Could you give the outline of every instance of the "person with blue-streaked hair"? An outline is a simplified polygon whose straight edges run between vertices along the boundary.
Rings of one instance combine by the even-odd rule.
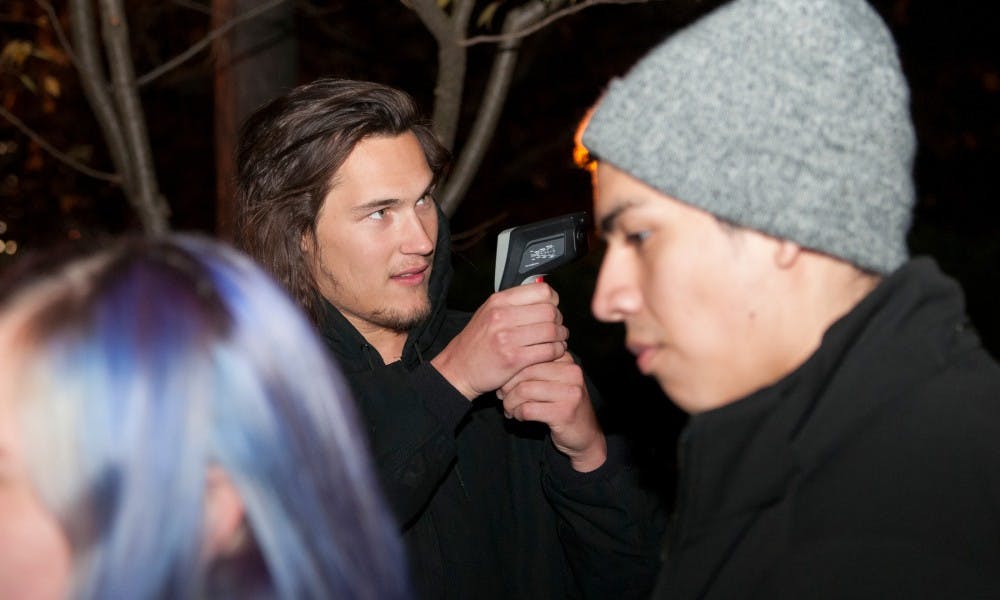
[[[396,527],[376,483],[349,390],[299,309],[272,280],[246,257],[220,243],[196,236],[174,234],[164,238],[126,238],[84,256],[40,261],[0,287],[4,299],[0,311],[0,598],[21,598],[411,598],[404,554]]]

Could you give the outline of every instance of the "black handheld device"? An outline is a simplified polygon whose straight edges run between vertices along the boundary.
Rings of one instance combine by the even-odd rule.
[[[588,220],[586,212],[577,212],[507,229],[498,234],[495,271],[495,292],[514,286],[534,281],[536,277],[551,273],[554,269],[569,263],[585,255],[589,248],[586,228]]]

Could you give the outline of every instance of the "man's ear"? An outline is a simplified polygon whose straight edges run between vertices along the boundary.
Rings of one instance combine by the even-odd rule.
[[[779,239],[774,255],[775,264],[782,269],[790,268],[796,264],[803,251],[801,246],[794,242],[782,239]]]
[[[247,533],[245,523],[245,507],[234,484],[227,474],[219,466],[210,466],[206,476],[204,527],[202,551],[208,561],[226,557],[236,553],[243,547]]]
[[[304,256],[310,257],[313,256],[316,244],[315,235],[311,230],[306,230],[301,234],[300,241],[300,249]]]

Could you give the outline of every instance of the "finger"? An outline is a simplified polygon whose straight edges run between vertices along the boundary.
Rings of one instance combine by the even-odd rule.
[[[554,360],[554,362],[566,365],[570,364],[574,365],[576,364],[575,360],[572,355],[568,352],[564,352],[563,354]]]
[[[567,365],[576,365],[568,351],[551,361],[528,365],[514,374],[498,391],[498,397],[501,392],[505,394],[522,382],[535,379],[553,381],[567,381],[574,375],[566,370]]]
[[[552,287],[543,282],[538,282],[525,285],[515,286],[492,294],[486,302],[501,305],[510,305],[514,306],[544,303],[554,305],[558,303],[558,295]]]
[[[561,313],[554,305],[545,303],[536,303],[536,304],[512,306],[496,306],[484,308],[476,315],[476,319],[497,330],[544,323],[562,324],[563,318]]]
[[[521,382],[504,395],[503,404],[505,410],[515,415],[524,410],[524,404],[542,404],[565,405],[568,410],[572,411],[582,398],[582,394],[580,386],[556,380],[531,379]]]
[[[532,421],[544,423],[554,428],[571,422],[581,401],[580,389],[573,387],[551,382],[533,382],[526,382],[520,386],[520,393],[514,393],[507,396],[504,403],[504,410],[514,418],[521,421]]]
[[[554,342],[567,342],[569,335],[569,331],[565,326],[550,322],[548,323],[536,323],[528,325],[524,325],[497,333],[499,342],[521,347]]]
[[[519,354],[519,370],[535,364],[546,363],[553,361],[562,355],[566,352],[566,342],[558,341],[532,345],[521,348]]]
[[[548,323],[502,330],[494,332],[487,342],[494,352],[498,353],[503,360],[512,364],[518,363],[524,352],[535,346],[549,344],[559,344],[560,350],[548,359],[554,359],[563,354],[565,350],[568,331],[564,326]],[[521,368],[538,360],[531,360],[520,365]]]

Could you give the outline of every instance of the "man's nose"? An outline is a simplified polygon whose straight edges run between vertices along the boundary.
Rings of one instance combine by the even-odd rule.
[[[591,306],[593,313],[598,320],[609,322],[621,322],[629,315],[637,311],[641,305],[641,295],[637,285],[638,272],[626,261],[621,259],[614,250],[609,248],[602,261]]]
[[[436,242],[436,231],[434,228],[435,221],[421,219],[419,215],[411,212],[404,226],[406,231],[401,250],[405,254],[410,254],[427,255],[433,252]]]

